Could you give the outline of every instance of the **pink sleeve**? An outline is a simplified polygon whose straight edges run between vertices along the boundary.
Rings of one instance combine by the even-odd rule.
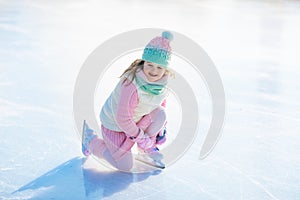
[[[137,91],[135,85],[126,80],[122,85],[121,87],[119,103],[118,104],[116,120],[119,127],[123,132],[130,137],[134,137],[138,136],[141,131],[133,120],[133,116],[134,110],[136,107],[138,103],[138,98]]]

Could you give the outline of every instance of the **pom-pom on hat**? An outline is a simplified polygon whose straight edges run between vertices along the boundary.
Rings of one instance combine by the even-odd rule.
[[[171,58],[171,52],[170,41],[174,40],[173,39],[173,36],[171,32],[167,31],[163,31],[165,32],[162,32],[162,36],[159,36],[154,38],[148,43],[143,52],[142,59],[149,62],[152,62],[166,68],[168,66],[170,58]]]

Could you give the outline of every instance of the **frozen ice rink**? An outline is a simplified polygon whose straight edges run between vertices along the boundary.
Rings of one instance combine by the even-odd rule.
[[[0,0],[0,174],[0,199],[79,199],[150,199],[173,200],[177,199],[222,200],[234,199],[259,200],[295,200],[300,198],[300,42],[300,1],[270,0],[266,1],[222,0],[155,0],[149,1],[127,0],[98,1],[94,0],[79,1]],[[226,118],[221,138],[212,153],[204,160],[197,159],[209,124],[209,99],[205,92],[200,92],[200,110],[201,116],[197,138],[186,154],[174,164],[161,171],[134,174],[124,173],[109,169],[93,159],[82,158],[80,140],[73,120],[73,95],[74,85],[81,66],[90,53],[100,44],[115,35],[130,30],[150,27],[161,28],[182,33],[201,45],[215,63],[223,82],[226,95]],[[171,121],[169,135],[171,139],[176,137],[176,121]],[[199,85],[194,83],[193,88],[204,91],[203,83],[199,78]],[[171,119],[175,111],[168,109]]]

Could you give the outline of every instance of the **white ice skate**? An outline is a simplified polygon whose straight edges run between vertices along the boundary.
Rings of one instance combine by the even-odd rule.
[[[96,136],[93,132],[92,128],[91,130],[84,119],[83,125],[82,134],[82,152],[85,156],[89,156],[91,153],[89,148],[90,144],[90,143]]]
[[[150,151],[146,152],[140,152],[136,155],[135,159],[143,163],[151,166],[154,167],[158,168],[163,169],[165,168],[165,164],[161,161],[163,159],[163,155],[160,153],[158,148],[155,148]]]

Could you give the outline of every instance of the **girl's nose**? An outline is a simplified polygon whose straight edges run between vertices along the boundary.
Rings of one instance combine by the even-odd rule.
[[[151,70],[152,72],[156,72],[157,68],[156,70],[156,67],[152,67]]]

